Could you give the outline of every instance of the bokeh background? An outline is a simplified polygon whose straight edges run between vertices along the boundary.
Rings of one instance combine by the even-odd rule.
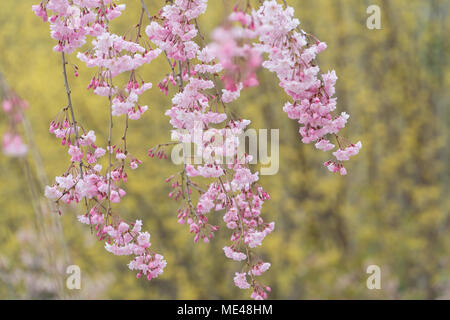
[[[235,113],[252,121],[252,128],[280,128],[280,169],[278,175],[261,177],[261,183],[272,196],[263,209],[265,217],[276,222],[276,229],[265,241],[259,253],[273,264],[262,280],[272,287],[271,299],[450,299],[450,262],[449,161],[448,138],[450,90],[449,45],[450,25],[448,0],[287,0],[295,9],[304,29],[328,43],[328,48],[319,58],[321,70],[335,69],[339,77],[337,87],[338,109],[352,115],[344,134],[354,141],[362,140],[363,150],[347,166],[349,173],[346,177],[330,174],[322,165],[328,155],[301,143],[296,122],[288,119],[282,108],[287,97],[278,86],[274,75],[263,70],[259,74],[262,86],[248,90],[232,107]],[[210,244],[194,244],[186,227],[176,223],[177,204],[167,198],[169,187],[163,180],[179,169],[170,162],[146,158],[147,148],[170,140],[168,117],[163,116],[171,101],[154,88],[142,97],[150,109],[140,121],[132,122],[129,134],[129,150],[145,161],[140,169],[129,173],[128,195],[117,209],[128,220],[143,218],[144,226],[152,233],[152,247],[166,257],[168,265],[163,276],[150,282],[136,279],[126,266],[129,258],[109,255],[86,226],[75,221],[80,208],[66,207],[61,217],[52,211],[52,206],[42,197],[43,185],[65,170],[70,158],[48,132],[48,125],[66,101],[59,55],[51,50],[54,42],[49,36],[48,26],[32,13],[31,8],[38,0],[3,0],[0,12],[0,68],[8,85],[30,103],[23,135],[28,134],[29,154],[21,160],[0,155],[0,298],[173,299],[218,299],[247,298],[249,293],[234,287],[232,278],[239,265],[226,259],[221,248],[227,243],[228,233],[224,228]],[[69,76],[75,108],[80,121],[97,132],[99,143],[106,143],[108,111],[104,99],[85,90],[93,71],[85,67],[72,55],[68,59],[80,68],[80,77]],[[204,33],[219,25],[235,3],[230,0],[211,0],[207,13],[199,22]],[[139,15],[139,0],[124,1],[128,7],[124,16],[112,23],[112,32],[122,34],[136,23]],[[65,271],[68,264],[80,265],[82,273],[82,290],[70,291],[64,288]],[[141,70],[144,78],[156,84],[168,70],[163,58]],[[368,30],[366,9],[371,3],[381,6],[382,30]],[[380,265],[382,275],[381,290],[368,290],[366,268],[372,264]],[[153,13],[164,4],[162,0],[147,0],[147,5]],[[0,114],[0,134],[5,130],[5,118]],[[222,221],[218,213],[214,219]]]

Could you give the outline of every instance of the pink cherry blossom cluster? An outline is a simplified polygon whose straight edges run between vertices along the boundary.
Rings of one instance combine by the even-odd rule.
[[[343,151],[341,145],[345,139],[337,135],[346,124],[350,115],[344,112],[337,116],[333,116],[332,112],[336,109],[335,86],[337,78],[335,70],[319,76],[320,70],[316,62],[316,56],[327,48],[326,44],[299,28],[300,21],[294,17],[294,8],[286,6],[284,7],[275,0],[265,1],[260,8],[252,13],[259,41],[255,46],[267,54],[268,58],[263,62],[263,67],[277,74],[281,86],[294,102],[287,102],[283,108],[291,119],[297,120],[300,125],[300,133],[302,137],[302,142],[307,143],[315,142],[315,148],[325,151],[333,150],[335,146],[329,140],[328,135],[334,135],[340,149],[333,154],[337,161],[333,160],[328,161],[324,164],[333,172],[339,172],[344,176],[347,172],[341,162],[358,153],[361,147],[361,141],[349,147],[351,151]]]
[[[217,65],[222,67],[226,71],[221,78],[225,87],[223,90],[222,98],[225,103],[231,102],[240,96],[240,91],[244,88],[258,86],[259,84],[255,71],[261,66],[262,58],[260,50],[254,47],[250,41],[258,36],[254,28],[253,20],[251,16],[239,10],[236,5],[233,12],[228,19],[227,25],[215,29],[212,34],[213,42],[207,46],[212,55],[216,57],[219,63]]]
[[[2,151],[5,156],[12,157],[24,157],[27,153],[28,149],[19,130],[19,128],[23,121],[23,111],[28,108],[28,103],[19,97],[15,92],[8,88],[3,84],[4,93],[2,97],[2,107],[7,123],[7,128],[2,137]],[[3,83],[3,79],[1,79]]]
[[[135,70],[145,64],[149,63],[161,53],[159,49],[154,50],[146,49],[135,42],[128,41],[117,35],[108,32],[104,32],[93,41],[93,50],[85,53],[78,53],[77,55],[80,60],[86,63],[87,67],[96,67],[100,69],[92,79],[88,87],[93,89],[95,94],[107,97],[112,97],[112,116],[118,116],[123,114],[128,115],[130,120],[137,120],[149,108],[146,106],[140,106],[137,102],[139,96],[152,87],[152,83],[139,82],[136,78]],[[121,90],[111,84],[111,79],[124,72],[130,72],[130,78],[125,87]]]
[[[150,240],[150,233],[141,231],[142,221],[138,220],[131,225],[123,221],[118,222],[114,225],[105,225],[104,216],[95,206],[88,214],[79,217],[80,222],[87,224],[94,224],[99,240],[106,240],[105,249],[117,256],[124,255],[133,255],[134,259],[128,265],[130,269],[138,271],[137,277],[140,278],[143,274],[149,280],[156,278],[163,273],[166,263],[163,256],[149,250],[151,245]]]
[[[50,0],[33,7],[33,11],[47,21],[47,11],[52,11],[54,15],[50,17],[51,34],[58,42],[55,51],[62,51],[63,69],[68,100],[68,104],[50,124],[50,132],[56,136],[67,149],[71,163],[68,168],[62,175],[55,178],[55,183],[45,189],[45,196],[59,203],[85,202],[86,213],[78,217],[80,222],[94,226],[99,240],[105,241],[105,249],[116,255],[134,255],[133,259],[128,265],[131,270],[136,270],[139,279],[143,274],[150,280],[159,276],[167,264],[164,258],[150,249],[150,233],[140,231],[143,223],[139,220],[132,224],[126,223],[112,208],[112,204],[119,203],[126,193],[121,184],[126,182],[128,178],[126,171],[128,166],[134,171],[142,162],[131,155],[127,149],[126,140],[129,119],[136,120],[149,108],[138,104],[138,97],[151,88],[153,84],[138,80],[137,69],[157,57],[161,50],[140,46],[143,13],[142,9],[134,38],[130,40],[109,32],[109,21],[119,16],[126,7],[110,0]],[[87,53],[78,52],[77,57],[89,67],[94,67],[98,69],[88,86],[95,94],[107,97],[109,101],[109,133],[107,145],[103,148],[96,145],[97,138],[94,130],[87,130],[76,121],[67,78],[65,54],[73,51],[85,43],[87,36],[93,36],[92,47]],[[113,116],[117,116],[125,114],[125,130],[118,145],[112,143]],[[125,72],[129,72],[129,81],[122,86],[112,84],[116,76]],[[108,163],[107,168],[103,170],[102,161]],[[106,154],[108,159],[103,159]]]
[[[160,49],[164,51],[169,59],[174,59],[178,61],[184,61],[195,58],[199,47],[193,40],[197,35],[198,31],[193,24],[188,23],[205,12],[207,5],[207,0],[176,0],[174,4],[164,6],[160,12],[158,17],[162,22],[153,21],[146,27],[146,32],[152,42],[156,44]]]
[[[120,16],[126,5],[117,5],[115,0],[44,0],[38,5],[31,6],[34,12],[37,16],[42,18],[44,22],[49,21],[50,23],[51,37],[59,42],[54,48],[55,51],[70,53],[85,44],[87,36],[98,36],[102,34],[106,31],[108,21]],[[48,16],[50,10],[52,16]]]
[[[196,19],[207,10],[207,0],[170,0],[153,18],[142,0],[142,8],[135,34],[124,37],[109,32],[109,21],[120,15],[125,7],[112,0],[44,0],[41,4],[33,7],[33,11],[45,21],[50,20],[51,36],[59,42],[54,50],[62,52],[63,67],[68,103],[50,126],[50,132],[56,136],[67,149],[71,162],[67,171],[56,179],[55,184],[46,188],[46,196],[56,201],[70,203],[84,201],[87,212],[79,217],[79,221],[95,227],[99,240],[106,241],[105,249],[116,255],[134,255],[128,267],[138,272],[138,277],[145,275],[149,280],[161,274],[166,265],[164,258],[150,250],[150,234],[141,230],[142,222],[127,223],[112,210],[111,203],[119,203],[126,193],[120,186],[127,181],[127,168],[136,169],[142,162],[130,154],[126,144],[128,120],[138,120],[149,107],[138,104],[139,97],[153,86],[137,75],[138,69],[163,53],[170,69],[157,86],[167,96],[171,87],[176,91],[166,112],[172,126],[172,142],[161,144],[149,150],[149,156],[166,159],[165,147],[183,144],[193,144],[203,162],[194,162],[186,155],[183,169],[166,180],[172,187],[169,198],[184,201],[176,213],[179,224],[188,224],[195,241],[209,242],[220,227],[210,223],[208,216],[212,211],[224,212],[223,219],[231,234],[229,244],[222,249],[227,258],[245,263],[241,271],[235,273],[234,282],[237,287],[252,290],[251,298],[264,300],[271,288],[260,283],[257,278],[270,268],[270,263],[263,261],[254,251],[274,229],[274,222],[267,223],[261,216],[262,205],[271,198],[258,182],[260,177],[248,167],[252,156],[239,153],[239,139],[251,121],[233,117],[227,104],[238,99],[243,89],[258,85],[257,70],[261,66],[277,74],[281,86],[293,101],[286,103],[283,110],[301,125],[300,132],[304,143],[314,142],[317,149],[329,151],[336,147],[327,137],[333,134],[340,148],[332,154],[337,158],[324,164],[332,172],[347,173],[342,163],[358,153],[361,148],[361,142],[354,144],[337,135],[350,117],[344,112],[337,116],[331,114],[336,109],[335,86],[337,77],[334,71],[321,75],[315,58],[327,45],[300,29],[293,9],[274,0],[264,2],[260,8],[253,10],[249,3],[243,8],[236,6],[224,25],[212,31],[212,43],[206,44]],[[84,129],[75,119],[66,73],[65,53],[70,53],[84,44],[88,36],[94,37],[91,49],[83,53],[78,52],[77,57],[89,67],[98,68],[87,87],[97,95],[107,97],[109,101],[109,132],[107,144],[104,148],[97,146],[95,131]],[[120,143],[112,144],[113,116],[125,115],[125,128]],[[144,32],[156,47],[152,49],[147,41],[140,41],[144,12],[150,21]],[[115,84],[118,74],[129,73],[129,80],[121,85]],[[105,171],[99,162],[108,163]],[[263,54],[268,58],[263,63]],[[48,18],[49,10],[53,15]]]
[[[172,72],[163,82],[161,89],[166,93],[168,84],[172,84],[179,89],[172,100],[172,106],[166,113],[173,127],[172,139],[180,142],[192,142],[197,150],[201,150],[205,164],[191,164],[186,162],[183,170],[178,174],[169,178],[173,189],[169,196],[175,199],[184,199],[185,203],[178,211],[178,221],[183,224],[187,222],[191,233],[195,234],[194,241],[201,239],[205,242],[209,242],[219,227],[210,224],[207,215],[212,211],[225,211],[224,219],[227,228],[231,230],[231,244],[223,249],[226,257],[236,261],[245,261],[248,272],[234,281],[239,288],[253,290],[252,297],[256,299],[265,299],[270,288],[259,284],[255,277],[267,270],[270,264],[262,262],[253,249],[261,244],[264,238],[274,230],[274,223],[265,223],[260,215],[263,203],[270,197],[257,182],[259,178],[257,173],[252,173],[248,166],[250,158],[238,159],[238,136],[243,134],[250,121],[228,118],[226,104],[238,98],[242,88],[257,84],[255,70],[262,61],[260,54],[244,41],[252,38],[252,31],[245,35],[249,23],[245,21],[243,26],[232,28],[220,28],[213,32],[215,41],[209,46],[192,45],[192,38],[199,33],[196,19],[205,9],[206,1],[176,1],[162,8],[161,21],[154,21],[145,29],[150,40],[166,53]],[[197,177],[214,179],[205,190],[198,182],[193,180]],[[222,78],[225,88],[221,92],[216,80],[216,75],[224,71]],[[223,163],[208,155],[224,155],[232,161]],[[193,191],[197,191],[199,195],[196,205],[191,198]],[[231,22],[240,21],[236,17],[244,14],[235,12],[230,19]],[[246,274],[251,278],[251,284],[247,283]],[[223,139],[214,139],[218,136],[227,138]],[[245,42],[241,47],[237,42]],[[247,14],[243,18],[251,18]]]

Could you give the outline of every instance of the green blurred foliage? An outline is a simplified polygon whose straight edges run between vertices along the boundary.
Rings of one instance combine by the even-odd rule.
[[[276,228],[258,252],[273,265],[262,279],[272,287],[271,299],[450,298],[450,225],[448,187],[449,171],[448,143],[450,70],[449,65],[450,3],[445,0],[365,0],[287,0],[295,9],[303,28],[328,44],[328,48],[320,57],[321,70],[335,69],[339,77],[337,89],[339,111],[346,111],[352,116],[344,134],[353,141],[363,141],[363,150],[348,165],[349,174],[345,177],[330,174],[321,164],[328,159],[326,154],[301,143],[297,123],[288,119],[281,109],[288,97],[278,87],[275,75],[260,71],[261,87],[249,89],[232,107],[235,113],[252,121],[252,128],[280,128],[280,169],[278,175],[261,177],[261,183],[272,196],[262,209],[267,220],[276,222]],[[143,219],[144,227],[152,233],[152,247],[166,257],[168,265],[163,276],[150,282],[138,279],[126,267],[128,257],[115,257],[106,252],[87,227],[75,221],[81,209],[76,207],[66,208],[61,219],[67,251],[72,263],[81,266],[83,279],[80,297],[127,299],[214,299],[247,298],[248,293],[233,286],[232,277],[240,265],[225,259],[222,250],[230,234],[223,228],[210,244],[194,244],[187,228],[176,223],[177,204],[167,198],[169,187],[163,180],[179,169],[170,162],[146,158],[146,149],[170,140],[170,126],[164,112],[170,105],[170,99],[154,89],[142,98],[151,108],[140,121],[132,122],[129,132],[129,149],[145,162],[141,168],[129,173],[128,194],[116,209],[127,219]],[[48,132],[48,124],[66,102],[59,54],[51,51],[54,41],[50,39],[48,26],[32,14],[31,5],[39,0],[5,0],[0,11],[0,66],[8,82],[31,106],[27,113],[34,131],[34,140],[42,155],[46,174],[51,179],[65,170],[70,158]],[[17,235],[24,227],[35,228],[36,222],[22,162],[0,156],[0,255],[7,258],[11,269],[19,268],[24,247]],[[85,91],[93,70],[85,67],[72,55],[69,60],[80,68],[80,78],[70,77],[74,104],[80,123],[96,130],[99,144],[106,143],[108,111],[106,100]],[[210,1],[207,13],[200,21],[201,30],[206,34],[221,22],[235,1]],[[127,1],[126,14],[112,24],[112,32],[123,33],[136,23],[139,15],[139,1]],[[169,71],[163,57],[140,70],[141,75],[155,84]],[[366,289],[366,267],[372,264],[380,265],[382,272],[382,290]],[[370,30],[366,28],[367,8],[371,3],[381,6],[382,30]],[[111,273],[115,280],[97,296],[82,292],[93,288],[86,282]],[[7,286],[0,278],[0,298],[23,297],[27,288]],[[146,1],[152,14],[163,5],[162,1]],[[122,131],[122,121],[115,120],[116,139]],[[221,223],[219,212],[211,218]],[[61,251],[57,243],[51,250]]]

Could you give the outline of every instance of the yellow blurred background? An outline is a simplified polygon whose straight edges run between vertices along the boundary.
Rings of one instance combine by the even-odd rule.
[[[352,115],[344,134],[353,141],[362,140],[363,149],[347,166],[349,174],[344,177],[331,174],[321,164],[328,159],[326,154],[301,143],[297,123],[289,119],[282,109],[287,97],[278,86],[275,76],[266,71],[259,71],[261,85],[246,91],[233,106],[233,111],[241,117],[252,120],[251,128],[280,128],[280,169],[277,175],[261,177],[261,183],[272,197],[262,209],[267,221],[275,221],[277,227],[258,251],[272,266],[262,279],[272,287],[271,299],[450,299],[450,243],[448,130],[450,93],[449,43],[450,25],[448,0],[287,0],[294,8],[303,28],[328,44],[328,49],[318,58],[322,71],[335,69],[339,78],[337,85],[338,109]],[[66,102],[59,54],[52,51],[54,41],[50,38],[48,26],[32,13],[31,6],[40,0],[2,0],[0,13],[0,69],[9,85],[31,105],[26,114],[33,144],[26,159],[8,158],[0,154],[0,298],[173,299],[220,299],[247,298],[249,293],[235,287],[231,278],[241,265],[225,258],[221,249],[227,242],[229,233],[223,228],[210,244],[194,244],[186,226],[176,223],[177,204],[167,198],[170,188],[163,180],[179,169],[169,161],[161,161],[146,157],[146,149],[170,140],[170,126],[164,112],[170,105],[171,92],[167,98],[158,91],[156,84],[169,71],[162,58],[142,68],[141,75],[156,87],[141,98],[151,108],[140,121],[132,122],[129,132],[129,149],[144,162],[140,169],[130,172],[126,190],[128,194],[116,209],[128,220],[143,218],[144,226],[152,234],[152,247],[166,257],[168,265],[162,276],[149,282],[135,277],[135,273],[127,269],[128,258],[109,255],[87,227],[77,222],[78,207],[65,207],[61,217],[51,210],[43,197],[42,182],[64,172],[70,158],[48,131],[49,124]],[[80,77],[70,76],[74,105],[80,121],[97,132],[99,145],[106,142],[108,111],[105,100],[85,90],[94,70],[86,68],[72,53],[68,61],[80,67]],[[234,4],[232,0],[210,0],[207,12],[199,21],[204,34],[221,23]],[[140,1],[129,0],[124,16],[112,22],[112,32],[122,34],[138,21]],[[72,291],[64,288],[66,265],[79,265],[82,272],[81,290]],[[366,288],[367,265],[380,265],[382,278],[380,291]],[[366,27],[367,7],[373,3],[381,7],[381,30],[370,30]],[[154,13],[164,4],[163,0],[146,0],[149,10]],[[0,117],[0,134],[6,129],[3,113]],[[223,225],[222,217],[217,213],[212,218]]]

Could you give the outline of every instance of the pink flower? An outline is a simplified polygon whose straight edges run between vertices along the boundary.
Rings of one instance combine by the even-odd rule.
[[[239,98],[240,97],[240,93],[243,87],[243,85],[241,82],[239,85],[234,91],[223,89],[222,100],[225,103],[229,103]]]
[[[323,151],[327,151],[332,150],[335,146],[335,145],[330,143],[330,141],[325,139],[321,139],[320,141],[315,144],[315,147]]]
[[[259,276],[270,268],[271,264],[266,262],[266,263],[261,262],[256,265],[252,266],[251,271],[250,271],[253,275],[258,276]]]
[[[116,191],[111,191],[110,196],[110,198],[111,202],[115,203],[119,203],[120,201],[120,197],[118,192]]]
[[[344,112],[337,116],[331,114],[336,109],[335,85],[338,78],[334,70],[320,76],[320,70],[315,60],[318,54],[326,49],[327,45],[315,39],[311,41],[304,31],[296,29],[300,22],[293,17],[294,11],[290,6],[285,8],[275,1],[265,1],[260,8],[252,13],[252,17],[255,24],[255,29],[260,42],[256,47],[267,54],[267,59],[263,63],[263,67],[277,74],[280,81],[280,85],[294,101],[293,103],[286,103],[283,109],[288,114],[289,118],[297,120],[301,126],[299,130],[303,143],[316,142],[315,147],[326,152],[335,147],[325,138],[329,134],[337,134],[346,125],[349,115]],[[352,152],[338,150],[335,154],[338,159],[347,160]],[[327,166],[331,171],[336,172],[340,169],[333,166]],[[292,55],[292,52],[300,52],[300,55]],[[345,168],[340,172],[345,175]]]
[[[137,159],[132,159],[130,162],[130,168],[133,170],[137,169],[140,164],[142,164],[142,161],[141,161]]]
[[[112,116],[126,114],[130,120],[138,120],[149,107],[138,105],[138,97],[152,87],[152,83],[146,83],[134,76],[136,69],[145,64],[149,63],[161,53],[161,49],[149,49],[140,45],[138,41],[127,41],[124,37],[109,33],[107,26],[109,21],[121,15],[126,5],[117,5],[115,1],[85,0],[49,0],[32,7],[35,14],[47,21],[47,11],[52,15],[49,20],[51,37],[57,41],[54,51],[70,53],[84,45],[88,36],[94,37],[93,48],[84,53],[78,52],[77,57],[89,67],[99,68],[87,87],[96,94],[112,99]],[[96,163],[97,159],[105,155],[105,149],[97,147],[95,132],[91,130],[86,133],[81,125],[74,130],[71,124],[75,122],[72,111],[71,118],[60,123],[58,119],[52,122],[49,131],[61,140],[61,145],[67,145],[72,162],[80,162],[80,170],[75,177],[69,174],[54,178],[57,184],[45,187],[45,194],[48,198],[60,200],[68,203],[79,202],[83,198],[94,199],[100,204],[107,196],[111,202],[118,203],[127,192],[117,186],[120,181],[126,182],[127,176],[124,166],[120,168],[110,164],[106,174],[101,176],[102,165]],[[138,220],[132,227],[123,221],[117,225],[109,219],[105,219],[106,213],[101,206],[91,206],[89,213],[79,216],[78,220],[82,223],[94,225],[99,240],[105,240],[105,249],[116,255],[134,255],[133,259],[129,264],[129,269],[138,270],[138,277],[144,274],[149,280],[158,277],[166,266],[164,257],[149,250],[150,245],[148,232],[141,232],[142,222]],[[124,72],[130,72],[130,79],[125,87],[112,86],[112,78]],[[201,6],[185,7],[186,13],[194,17],[204,11],[206,5],[201,2]],[[19,101],[16,106],[8,101],[3,104],[4,111],[11,115],[17,107],[23,109],[27,106]],[[116,145],[112,146],[108,143],[107,151],[111,154],[116,151],[116,160],[125,160],[126,156]],[[185,46],[186,56],[192,56],[197,48],[193,42]],[[17,153],[20,145],[17,139],[6,151],[13,152],[12,145]],[[134,169],[142,162],[132,157],[130,167]],[[183,36],[191,39],[197,34],[193,28]],[[75,141],[76,131],[80,134],[78,141]],[[78,68],[74,67],[74,74],[78,76]],[[15,118],[18,123],[19,112]],[[85,152],[87,158],[82,160]],[[70,169],[78,166],[71,165]]]
[[[46,11],[44,10],[42,5],[34,5],[33,4],[32,9],[37,16],[41,17],[44,22],[46,22],[48,18],[47,15]]]
[[[135,232],[140,232],[141,230],[142,225],[142,221],[140,220],[136,220],[136,221],[133,227],[132,231]]]
[[[283,110],[300,125],[299,132],[303,143],[314,143],[316,148],[325,151],[334,149],[330,136],[336,136],[347,123],[349,115],[344,112],[334,115],[338,99],[334,97],[337,78],[334,70],[322,75],[316,60],[318,54],[326,49],[326,44],[298,28],[300,21],[294,17],[294,10],[273,0],[264,2],[260,8],[249,13],[235,10],[230,16],[226,27],[216,29],[212,36],[213,42],[207,47],[201,49],[196,38],[199,34],[196,18],[206,11],[207,0],[175,0],[165,5],[159,12],[159,17],[151,21],[144,31],[157,49],[151,49],[138,35],[135,41],[129,41],[124,37],[109,32],[108,21],[120,16],[125,7],[112,1],[88,0],[48,0],[33,8],[34,13],[47,21],[47,11],[51,14],[49,21],[52,38],[58,41],[53,50],[69,53],[84,45],[89,37],[93,37],[92,46],[84,53],[78,52],[77,57],[89,68],[97,68],[88,86],[96,95],[108,97],[111,102],[111,116],[126,115],[127,120],[138,120],[149,107],[141,106],[138,99],[153,86],[140,78],[138,68],[151,62],[164,51],[171,69],[158,86],[167,95],[170,85],[177,86],[171,106],[166,112],[173,127],[172,136],[175,140],[194,144],[201,153],[204,163],[187,164],[172,182],[171,198],[185,200],[185,206],[178,209],[177,218],[180,223],[187,223],[195,241],[209,242],[219,227],[212,224],[207,215],[212,211],[224,211],[223,220],[231,231],[230,245],[223,248],[225,256],[236,261],[250,260],[241,273],[235,272],[234,283],[241,289],[253,288],[251,298],[264,300],[271,288],[259,284],[254,278],[270,268],[270,263],[260,261],[254,250],[274,229],[274,222],[266,223],[261,216],[262,206],[270,197],[258,183],[259,175],[250,169],[251,155],[238,155],[239,138],[249,124],[250,120],[230,120],[225,104],[239,99],[242,90],[259,84],[256,72],[261,65],[278,76],[280,86],[293,101],[285,104]],[[81,167],[83,172],[56,177],[56,185],[46,187],[45,193],[47,197],[69,203],[78,202],[84,198],[97,200],[88,202],[89,213],[78,217],[80,222],[96,226],[98,240],[105,240],[105,249],[116,255],[133,255],[127,267],[150,280],[159,276],[167,265],[164,257],[150,250],[150,233],[141,231],[142,223],[139,219],[133,225],[117,219],[105,219],[110,214],[101,206],[91,204],[109,201],[117,204],[126,193],[118,184],[127,182],[125,141],[108,141],[109,160],[115,154],[105,173],[101,174],[102,167],[95,162],[107,152],[95,145],[96,137],[94,131],[85,132],[83,126],[74,129],[71,124],[76,123],[74,118],[52,122],[50,130],[68,149],[72,162],[69,169]],[[358,153],[362,145],[358,142],[333,153],[337,160],[324,163],[331,172],[347,173],[341,162]],[[129,165],[134,171],[141,162],[130,155]],[[195,177],[201,177],[210,184],[207,188],[196,183]],[[4,104],[5,113],[14,114],[15,105]],[[231,159],[225,166],[215,156],[225,156]],[[127,73],[127,82],[120,84],[119,74]],[[165,155],[164,145],[153,149],[159,154]],[[76,131],[85,133],[75,142]],[[247,279],[247,274],[252,278],[251,286]],[[215,84],[220,78],[222,85]]]
[[[235,285],[241,289],[246,289],[250,288],[250,284],[247,282],[246,275],[245,273],[240,273],[236,272],[235,274],[234,281]]]
[[[9,113],[13,108],[13,104],[12,102],[8,100],[4,100],[2,104],[3,110],[5,113]]]
[[[66,176],[56,177],[55,179],[60,188],[65,189],[67,190],[72,188],[75,184],[75,180],[73,178],[72,174],[70,174]]]
[[[27,145],[23,142],[22,138],[20,135],[16,134],[5,133],[3,137],[2,151],[6,156],[15,157],[22,157],[26,155],[28,150],[28,149]]]
[[[97,159],[105,155],[106,151],[105,149],[101,148],[97,148],[94,153],[94,155]]]
[[[148,232],[144,232],[139,235],[137,239],[139,245],[143,247],[147,247],[150,246],[150,241],[149,243],[150,238],[150,234]]]

